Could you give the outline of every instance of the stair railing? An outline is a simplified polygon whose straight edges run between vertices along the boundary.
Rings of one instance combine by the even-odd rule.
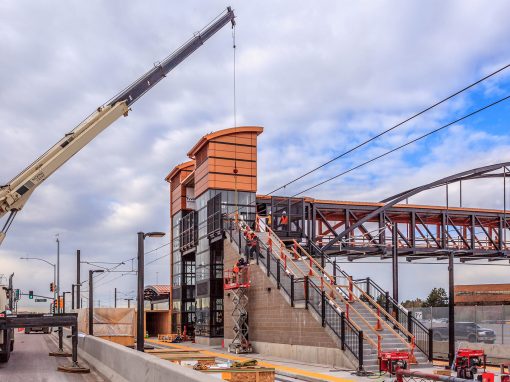
[[[415,344],[428,358],[430,362],[433,356],[432,351],[432,331],[429,329],[409,312],[402,307],[393,297],[373,280],[370,278],[365,278],[367,279],[354,280],[355,284],[362,286],[365,285],[365,292],[377,301],[382,300],[386,305],[385,310],[395,312],[396,319],[403,325],[407,325],[408,331],[412,333],[415,337]],[[338,267],[335,263],[334,265]]]
[[[375,316],[379,325],[381,325],[381,330],[383,325],[406,347],[409,349],[412,358],[414,351],[414,336],[395,320],[383,309],[367,294],[360,288],[356,284],[351,281],[348,285],[339,285],[328,282],[325,283],[333,290],[334,290],[336,295],[341,297],[345,301],[341,293],[336,289],[349,288],[347,292],[349,295],[366,308],[366,310]],[[307,258],[310,262],[310,270],[316,274],[321,279],[321,283],[324,283],[324,276],[330,281],[334,280],[334,277],[329,274],[300,244],[295,241],[293,242]],[[356,288],[366,299],[379,308],[377,312],[383,312],[387,314],[387,318],[391,320],[392,324],[397,325],[408,337],[409,343],[400,335],[384,320],[375,312],[359,297],[354,293],[352,288]],[[373,327],[358,313],[364,323],[380,338],[380,336],[375,327]],[[344,274],[345,277],[352,280],[345,272]],[[319,270],[321,272],[317,272],[315,268]]]

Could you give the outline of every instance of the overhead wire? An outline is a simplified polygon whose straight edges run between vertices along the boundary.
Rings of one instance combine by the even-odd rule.
[[[409,141],[373,158],[339,173],[333,176],[311,186],[289,197],[295,197],[320,186],[331,181],[349,173],[386,156],[401,149],[425,138],[436,133],[461,121],[481,112],[507,100],[510,98],[510,94],[504,97],[497,100],[463,116],[457,119],[416,138]]]
[[[335,161],[349,154],[375,140],[392,131],[423,114],[440,105],[462,93],[510,67],[510,63],[492,72],[480,79],[459,90],[428,107],[416,113],[402,121],[378,134],[366,140],[333,158],[310,170],[266,194],[268,196],[284,188],[309,175]]]

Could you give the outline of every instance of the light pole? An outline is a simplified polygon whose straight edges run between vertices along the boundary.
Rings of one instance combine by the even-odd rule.
[[[20,259],[31,260],[37,260],[42,261],[52,266],[53,268],[53,273],[54,297],[54,301],[57,301],[57,289],[55,288],[56,286],[56,265],[44,259],[35,257],[20,257]]]
[[[137,302],[137,350],[143,352],[144,350],[144,241],[146,237],[161,237],[165,236],[165,232],[150,232],[146,233],[142,232],[138,232],[138,279]]]
[[[60,281],[59,283],[60,277],[60,247],[59,234],[56,235],[57,251],[57,270],[56,285],[57,297],[61,296],[60,295]]]
[[[134,298],[126,298],[123,300],[126,300],[128,304],[128,308],[130,308],[130,301],[134,300],[132,299]]]
[[[88,284],[89,290],[89,310],[88,314],[89,320],[89,335],[93,335],[93,274],[96,273],[101,273],[105,271],[101,269],[97,270],[89,270],[89,286]]]

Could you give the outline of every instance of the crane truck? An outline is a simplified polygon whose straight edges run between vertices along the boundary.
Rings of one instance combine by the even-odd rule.
[[[34,190],[73,156],[90,142],[101,132],[122,116],[127,116],[131,105],[153,87],[178,65],[202,45],[207,40],[228,23],[235,27],[235,15],[230,6],[205,28],[198,32],[190,39],[165,59],[147,72],[121,92],[99,107],[74,129],[68,133],[47,151],[5,185],[0,186],[0,220],[5,214],[9,214],[0,233],[0,246],[3,241],[16,215],[24,206]]]
[[[22,209],[33,192],[39,186],[52,174],[90,142],[101,132],[122,116],[127,116],[131,106],[141,97],[224,26],[230,23],[235,26],[235,15],[230,6],[226,10],[169,56],[159,63],[126,88],[104,104],[99,107],[74,129],[68,133],[47,151],[5,185],[0,186],[0,218],[8,214],[7,218],[0,233],[0,246],[17,213]],[[65,314],[52,314],[46,315],[28,314],[20,315],[12,313],[12,276],[8,287],[0,284],[0,362],[7,362],[14,347],[14,328],[32,327],[36,326],[41,327],[70,326],[73,332],[73,365],[77,367],[77,319],[75,313]]]

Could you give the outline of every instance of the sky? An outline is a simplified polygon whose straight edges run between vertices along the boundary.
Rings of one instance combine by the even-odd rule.
[[[287,1],[231,2],[211,1],[153,1],[147,2],[103,1],[32,2],[8,0],[0,2],[0,183],[6,183],[94,110],[183,43],[230,4],[236,12],[236,117],[234,111],[232,30],[226,26],[133,106],[130,115],[117,121],[40,186],[18,216],[0,250],[0,274],[15,273],[15,287],[48,297],[53,268],[45,263],[19,257],[37,257],[56,263],[56,234],[61,242],[61,291],[69,291],[75,279],[75,252],[80,248],[83,261],[106,263],[82,266],[82,279],[88,270],[125,261],[115,270],[129,270],[135,265],[137,231],[169,231],[169,186],[163,179],[176,164],[186,160],[186,152],[204,134],[235,125],[258,125],[266,128],[259,138],[258,192],[265,193],[510,62],[508,46],[510,4],[505,1]],[[306,193],[311,197],[327,199],[377,201],[401,191],[468,169],[510,160],[509,102],[503,103],[361,169]],[[286,189],[284,194],[294,194],[330,176],[373,157],[510,93],[509,69],[337,162]],[[400,275],[401,299],[423,297],[434,287],[447,287],[447,271],[445,265],[404,265]],[[96,305],[113,306],[114,287],[122,298],[133,297],[137,281],[133,273],[110,272],[96,278]],[[169,283],[168,237],[146,241],[146,266],[146,284]],[[487,180],[463,190],[465,206],[503,208],[502,185]],[[507,266],[457,266],[456,283],[507,282]],[[355,277],[372,277],[386,288],[391,288],[390,263],[344,265]],[[414,202],[438,204],[443,200],[436,192],[417,196]],[[24,299],[19,307],[47,310],[47,305]],[[451,196],[454,201],[456,189],[451,187]]]

